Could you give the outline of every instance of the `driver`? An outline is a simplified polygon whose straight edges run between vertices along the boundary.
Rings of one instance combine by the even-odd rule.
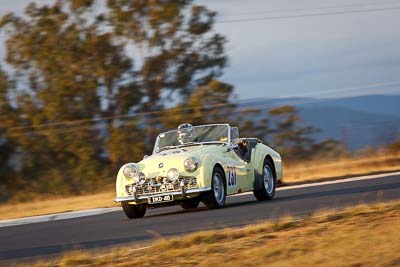
[[[184,144],[190,142],[191,142],[194,140],[195,134],[193,125],[192,125],[188,123],[185,123],[178,126],[177,137],[178,141],[180,144]]]
[[[238,144],[238,148],[239,152],[242,157],[246,158],[246,156],[248,152],[248,145],[246,141],[241,139],[242,140],[239,140]]]

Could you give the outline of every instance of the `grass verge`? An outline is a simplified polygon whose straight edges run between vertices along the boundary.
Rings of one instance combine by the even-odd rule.
[[[249,226],[242,229],[232,228],[211,231],[199,232],[178,238],[160,239],[153,242],[150,247],[140,250],[129,248],[115,248],[101,253],[82,251],[68,252],[59,259],[45,262],[37,262],[36,266],[157,266],[280,266],[400,266],[400,202],[368,206],[361,206],[345,210],[320,213],[305,219],[286,218],[279,221],[271,221]]]
[[[373,156],[353,157],[334,159],[336,160],[317,159],[291,164],[283,167],[284,175],[283,179],[284,183],[291,183],[306,182],[332,178],[360,175],[382,172],[396,171],[400,170],[400,154],[392,154],[382,153],[380,154],[373,154]]]
[[[395,171],[400,169],[400,154],[380,154],[373,157],[350,158],[346,158],[329,161],[323,160],[319,161],[315,160],[284,166],[284,174],[283,183],[296,183],[309,182],[326,179],[326,178],[343,177],[353,175],[360,175],[379,172]],[[85,196],[76,196],[57,198],[30,202],[18,203],[7,203],[0,205],[0,220],[7,219],[71,211],[95,208],[120,206],[112,202],[115,196],[113,190],[107,191]]]

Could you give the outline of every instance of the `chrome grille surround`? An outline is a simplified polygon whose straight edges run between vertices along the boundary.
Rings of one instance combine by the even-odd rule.
[[[149,180],[147,180],[142,184],[130,184],[125,186],[126,191],[129,196],[134,196],[133,187],[136,186],[136,192],[137,196],[143,196],[162,193],[175,192],[181,192],[181,184],[183,180],[185,190],[197,188],[198,187],[197,182],[197,178],[193,177],[181,177],[175,182],[171,182],[163,183],[164,177],[158,177],[159,179],[153,178]],[[159,182],[155,181],[159,180]]]

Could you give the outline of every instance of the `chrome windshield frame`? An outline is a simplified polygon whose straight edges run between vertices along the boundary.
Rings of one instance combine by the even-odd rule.
[[[196,128],[200,127],[219,126],[227,126],[228,133],[227,138],[227,142],[224,142],[227,147],[230,147],[231,145],[231,126],[228,124],[206,124],[204,125],[192,126]],[[172,130],[161,133],[157,136],[153,149],[152,153],[153,155],[158,153],[162,151],[159,151],[157,153],[156,149],[159,142],[160,136],[162,134],[164,134],[172,132],[177,131],[176,129],[174,130]],[[211,143],[209,142],[203,142],[205,143]],[[204,143],[202,142],[200,142],[200,144]]]

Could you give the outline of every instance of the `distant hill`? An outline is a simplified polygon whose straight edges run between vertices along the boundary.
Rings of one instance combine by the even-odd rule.
[[[332,138],[347,144],[347,147],[351,150],[359,149],[368,146],[374,147],[390,143],[395,141],[400,131],[400,95],[386,96],[388,95],[372,95],[364,96],[335,99],[290,98],[277,99],[257,100],[240,103],[241,108],[250,107],[256,107],[266,111],[274,107],[287,104],[296,106],[299,110],[299,114],[305,124],[313,126],[321,130],[313,136],[318,140]]]
[[[306,124],[311,125],[321,130],[321,131],[313,136],[319,140],[328,138],[332,138],[346,144],[350,150],[359,149],[368,146],[377,146],[390,143],[396,140],[397,135],[400,130],[400,118],[388,115],[383,115],[356,111],[346,108],[326,106],[304,107],[299,108],[299,114]]]
[[[396,116],[396,117],[400,117],[400,95],[370,95],[368,96],[361,96],[348,98],[330,99],[319,100],[319,101],[312,104],[312,106],[319,106],[323,107],[327,106],[340,107],[354,110],[364,112],[376,114]],[[311,104],[305,104],[306,107]]]

